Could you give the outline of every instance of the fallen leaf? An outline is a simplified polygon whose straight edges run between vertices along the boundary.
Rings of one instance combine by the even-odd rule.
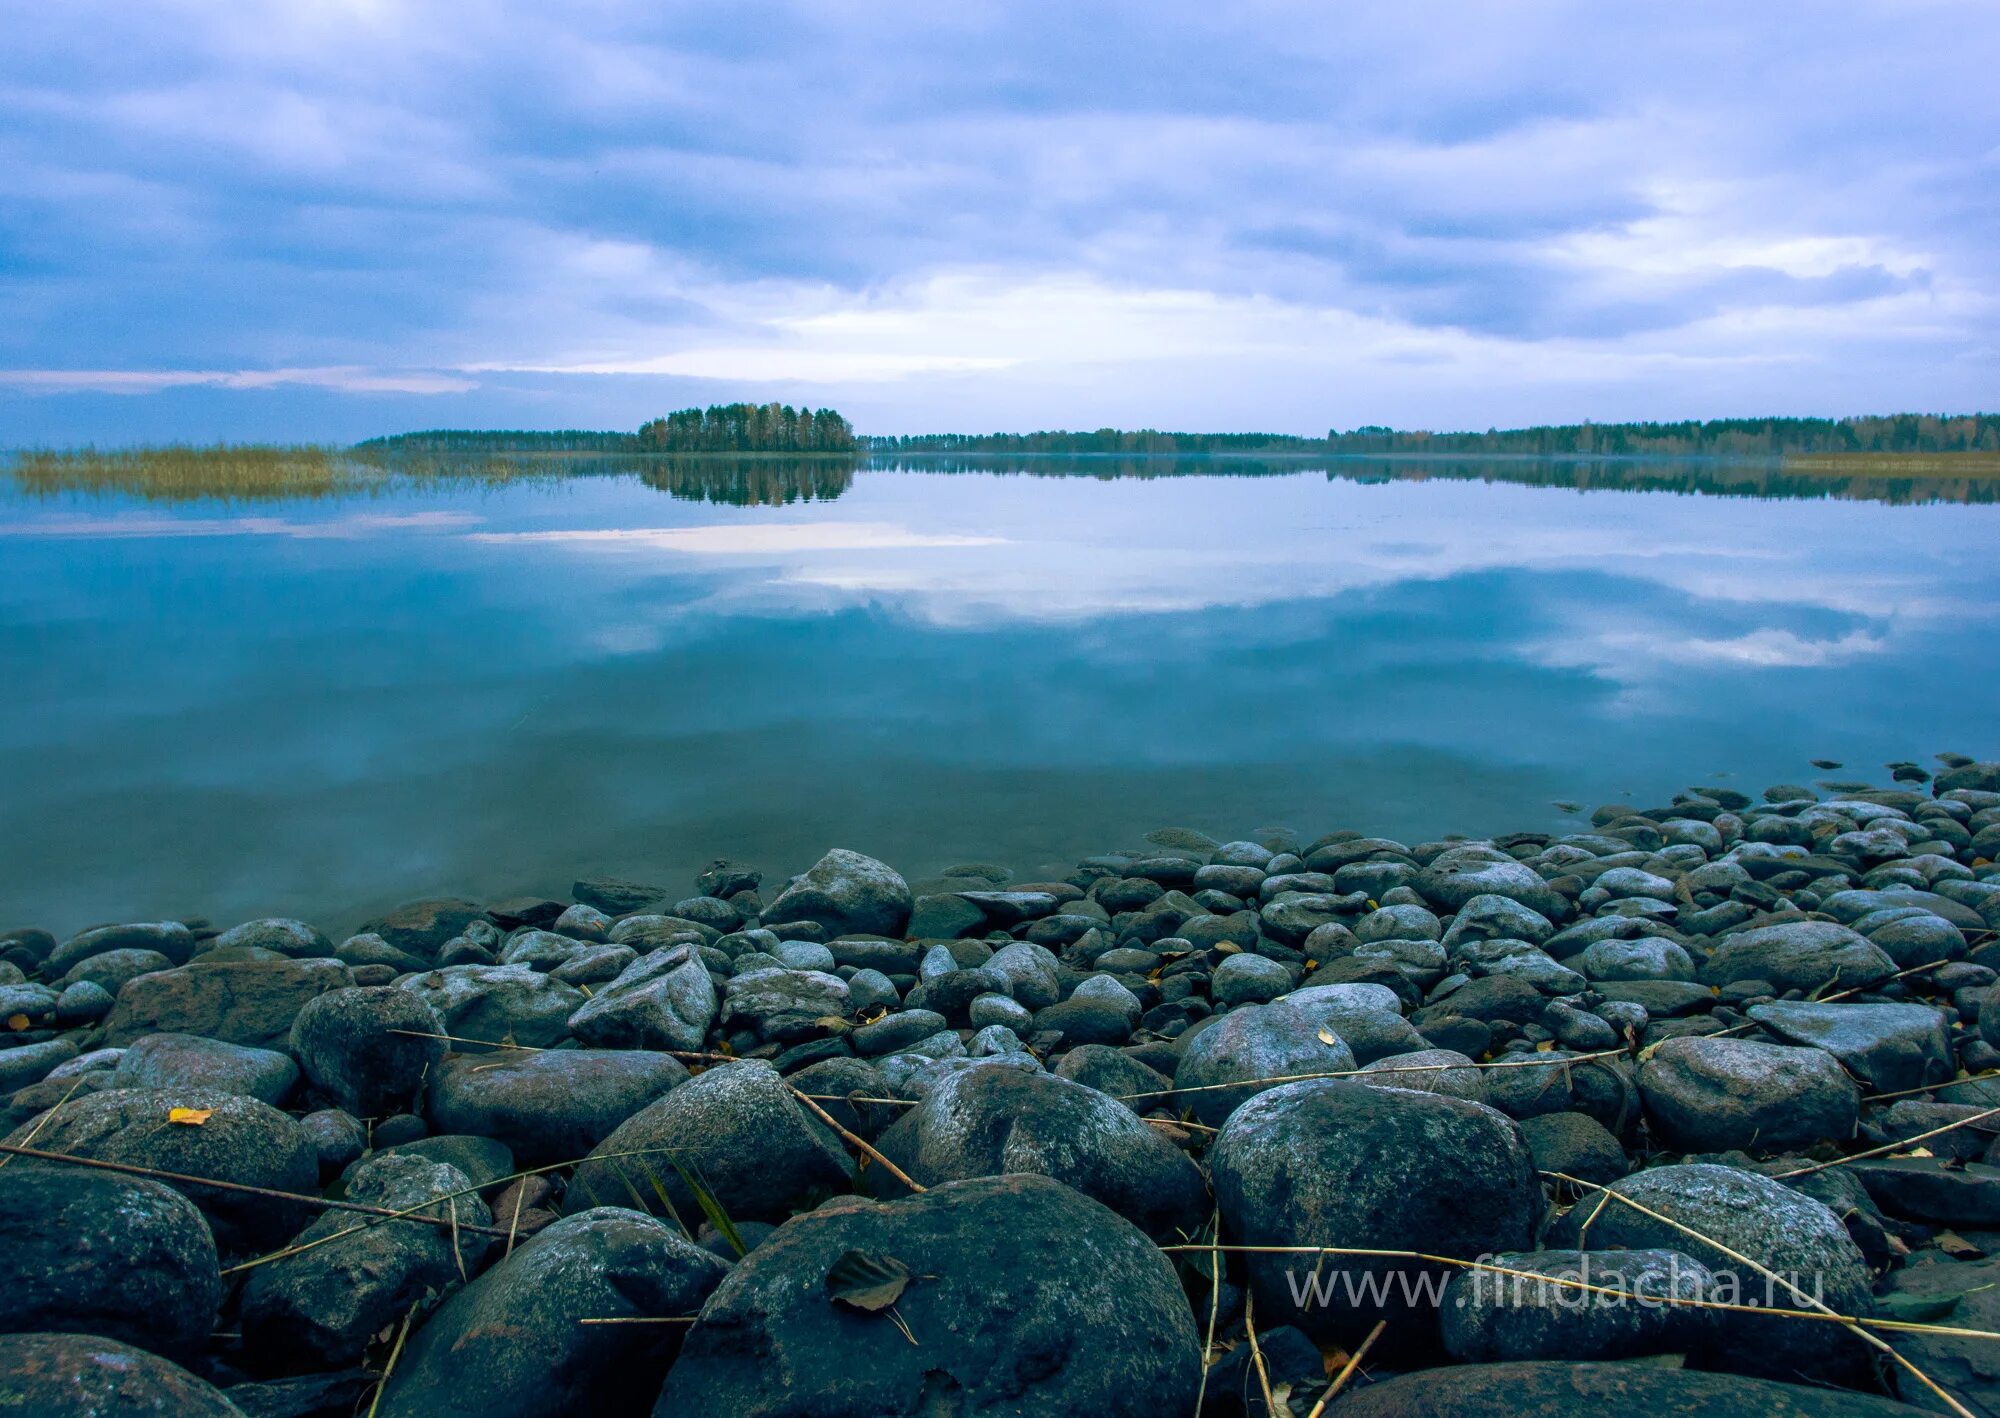
[[[1539,1053],[1544,1053],[1553,1051],[1555,1045],[1553,1040],[1544,1040],[1539,1042],[1535,1046],[1535,1051]]]
[[[815,1019],[814,1024],[834,1034],[842,1034],[849,1031],[853,1027],[850,1021],[841,1016],[833,1015],[825,1015]]]
[[[169,1109],[168,1123],[189,1126],[200,1126],[205,1124],[213,1114],[213,1109],[182,1107],[173,1107]]]
[[[1939,1231],[1935,1238],[1938,1248],[1947,1254],[1957,1258],[1976,1259],[1985,1256],[1985,1251],[1950,1229]]]
[[[31,1026],[31,1021],[28,1016],[22,1013],[17,1013],[8,1017],[6,1021],[8,1029],[15,1031],[27,1030]]]
[[[1223,955],[1242,953],[1243,947],[1234,942],[1225,940],[1217,944],[1214,948],[1215,953]]]
[[[1919,1146],[1899,1155],[1915,1158],[1930,1158],[1935,1155],[1930,1149]]]
[[[826,1290],[831,1299],[870,1313],[876,1313],[890,1307],[901,1295],[912,1277],[908,1266],[892,1257],[874,1255],[849,1249],[836,1261],[825,1277]]]
[[[1331,1047],[1338,1047],[1342,1042],[1329,1026],[1322,1024],[1315,1034],[1319,1041]]]

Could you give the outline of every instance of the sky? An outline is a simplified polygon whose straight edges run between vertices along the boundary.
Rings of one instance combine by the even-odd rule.
[[[337,440],[429,427],[630,427],[668,408],[740,399],[834,406],[872,433],[1117,426],[1314,433],[1366,424],[1451,428],[1623,419],[1994,409],[2000,399],[2000,8],[1985,0],[1883,3],[1398,0],[1397,4],[823,0],[802,4],[490,0],[0,0],[0,446],[168,440]]]

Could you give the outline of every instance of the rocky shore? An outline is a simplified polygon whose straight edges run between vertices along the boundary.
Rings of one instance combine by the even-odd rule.
[[[972,863],[914,885],[885,863],[838,848],[791,881],[719,860],[690,885],[585,878],[564,899],[424,900],[392,910],[340,943],[300,920],[150,922],[0,933],[0,1414],[190,1414],[259,1418],[796,1415],[1378,1415],[1987,1413],[2000,1406],[2000,950],[2000,765],[1949,758],[1937,776],[1900,764],[1892,783],[1689,790],[1659,808],[1603,807],[1583,831],[1418,842],[1264,829],[1232,842],[1171,828],[1043,882]]]

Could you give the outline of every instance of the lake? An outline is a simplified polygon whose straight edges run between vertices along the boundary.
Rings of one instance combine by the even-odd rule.
[[[424,894],[564,894],[576,875],[610,871],[692,892],[692,876],[716,855],[752,861],[776,879],[840,844],[887,859],[913,878],[970,859],[1038,877],[1171,824],[1229,837],[1280,824],[1312,837],[1341,826],[1402,838],[1576,828],[1601,801],[1657,802],[1688,786],[1889,778],[1884,763],[1949,750],[1999,757],[2000,481],[1823,477],[1757,465],[1014,459],[796,465],[575,460],[576,476],[426,481],[272,499],[0,487],[0,922],[69,931],[98,920],[299,915],[339,935],[373,909]]]

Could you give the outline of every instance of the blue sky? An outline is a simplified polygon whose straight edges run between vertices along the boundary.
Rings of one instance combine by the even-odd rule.
[[[0,1],[0,444],[180,438],[341,438],[436,425],[629,427],[669,406],[741,398],[834,404],[869,432],[1119,425],[1310,432],[1365,423],[1444,427],[1597,419],[1991,408],[2000,402],[2000,6],[1975,3],[1244,3],[660,3],[391,0]]]

